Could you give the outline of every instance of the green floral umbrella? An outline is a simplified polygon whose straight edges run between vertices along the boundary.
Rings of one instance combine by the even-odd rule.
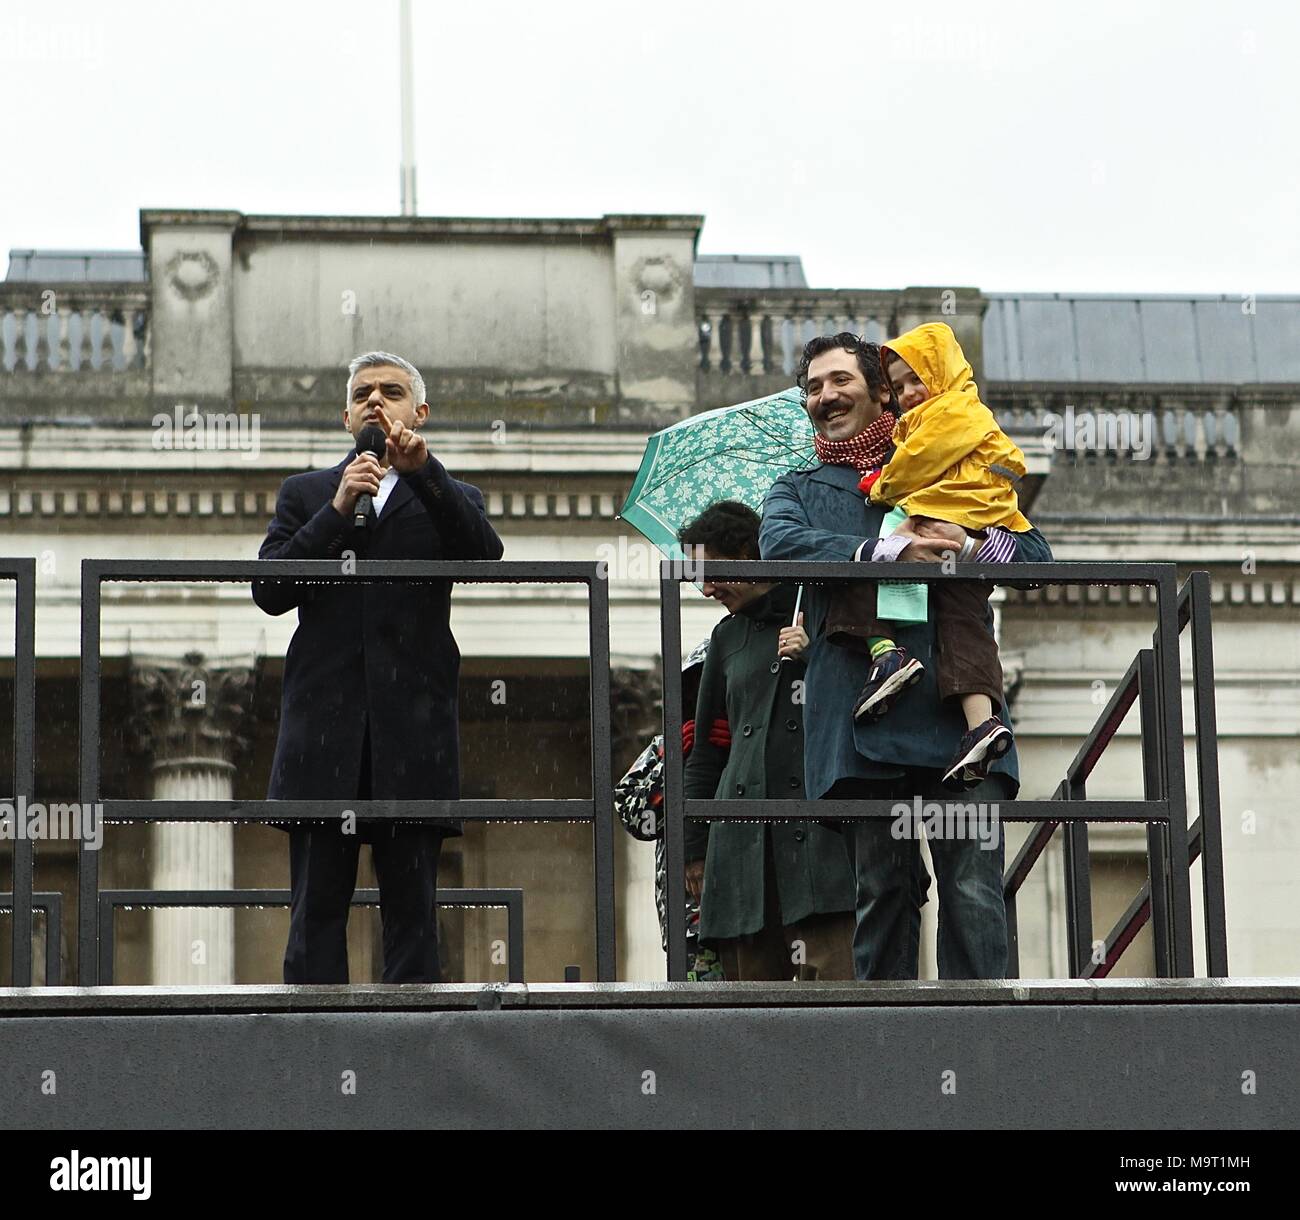
[[[677,531],[718,500],[738,500],[760,512],[767,492],[780,474],[817,465],[813,444],[814,430],[803,407],[799,390],[792,388],[771,396],[695,415],[650,436],[639,470],[620,514],[671,559],[685,559],[677,538]]]
[[[677,538],[678,530],[718,500],[739,500],[761,513],[764,498],[775,480],[784,473],[817,465],[813,427],[802,404],[799,389],[792,388],[771,396],[693,416],[650,436],[637,476],[620,514],[671,559],[686,559]],[[882,582],[877,592],[877,612],[882,619],[911,623],[927,621],[928,586],[901,582]],[[885,518],[889,531],[904,517],[900,509]]]

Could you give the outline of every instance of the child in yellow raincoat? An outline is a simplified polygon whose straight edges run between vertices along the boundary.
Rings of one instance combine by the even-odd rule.
[[[1020,533],[1032,527],[1019,511],[1015,484],[1026,472],[1023,453],[1000,428],[989,408],[980,401],[972,370],[951,328],[939,322],[917,327],[881,347],[881,361],[902,412],[893,433],[894,453],[880,471],[864,477],[861,486],[873,503],[893,504],[909,514],[895,535],[916,538],[915,525],[922,518],[954,523],[977,538],[993,526]],[[943,782],[956,790],[972,786],[984,778],[989,760],[1004,755],[1012,746],[1011,732],[993,713],[1003,700],[1002,673],[996,642],[986,625],[989,584],[941,582],[929,586],[935,605],[937,676],[940,699],[959,698],[969,726]],[[868,648],[876,663],[854,708],[855,717],[884,714],[893,698],[920,679],[924,667],[893,642],[888,627],[877,621],[874,585],[845,585],[833,598],[826,630],[833,642]]]

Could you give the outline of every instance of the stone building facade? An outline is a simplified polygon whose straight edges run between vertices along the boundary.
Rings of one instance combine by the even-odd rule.
[[[633,759],[658,719],[659,614],[653,554],[616,516],[649,432],[691,413],[787,387],[802,339],[833,328],[883,337],[930,318],[952,323],[977,368],[985,395],[1031,460],[1023,497],[1061,558],[1166,559],[1213,574],[1230,948],[1234,974],[1294,973],[1300,962],[1295,890],[1300,841],[1286,798],[1300,780],[1300,521],[1293,489],[1300,456],[1300,302],[1000,297],[969,288],[809,290],[794,259],[696,260],[701,216],[630,216],[545,221],[246,216],[235,212],[144,212],[138,261],[119,256],[111,280],[94,278],[95,257],[59,264],[37,254],[14,259],[0,294],[0,523],[6,553],[38,558],[37,797],[76,801],[80,562],[85,557],[244,559],[255,556],[284,476],[337,463],[351,444],[342,426],[346,360],[372,347],[400,352],[421,367],[430,394],[429,445],[454,474],[481,487],[509,559],[613,560],[610,585],[615,775]],[[104,590],[103,796],[261,799],[274,744],[280,675],[293,617],[266,618],[237,585],[125,584]],[[587,624],[581,589],[525,585],[458,587],[452,621],[461,651],[465,796],[587,796]],[[1151,606],[1111,590],[1006,596],[999,613],[1029,796],[1046,796],[1152,624]],[[445,851],[444,885],[524,887],[528,977],[555,979],[572,963],[594,978],[591,828],[583,824],[477,824]],[[285,911],[119,912],[115,981],[172,983],[277,982]],[[99,870],[101,887],[284,887],[288,875],[285,839],[273,827],[169,825],[110,827]],[[648,847],[618,835],[620,978],[663,978]],[[1019,905],[1024,975],[1065,975],[1058,847],[1048,848]],[[1140,827],[1092,833],[1096,935],[1102,936],[1146,875]],[[503,911],[444,914],[448,977],[499,980]],[[1061,446],[1050,425],[1067,410],[1151,418],[1150,450]],[[64,892],[63,978],[75,979],[75,852],[57,843],[38,845],[37,888]],[[1090,795],[1139,797],[1142,777],[1130,724],[1099,768]],[[358,910],[351,928],[354,980],[378,976],[378,912]],[[712,604],[686,597],[682,640],[693,645],[717,620]],[[1150,973],[1148,932],[1124,959],[1128,972]],[[0,631],[12,632],[12,589],[0,584]],[[199,707],[183,697],[198,681],[209,694]]]

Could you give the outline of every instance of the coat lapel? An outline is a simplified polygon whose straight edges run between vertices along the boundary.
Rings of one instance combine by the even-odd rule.
[[[406,480],[399,474],[379,515],[377,528],[381,529],[391,520],[401,512],[404,506],[414,498],[414,494],[411,490]]]
[[[835,464],[823,464],[812,469],[808,476],[810,480],[828,485],[861,498],[863,493],[859,490],[860,475],[855,467]]]

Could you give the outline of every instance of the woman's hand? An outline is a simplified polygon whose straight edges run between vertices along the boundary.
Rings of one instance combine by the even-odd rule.
[[[805,616],[801,610],[796,619],[796,625],[782,628],[779,635],[778,650],[778,656],[784,659],[799,659],[807,649],[810,643],[810,639],[803,625]]]

